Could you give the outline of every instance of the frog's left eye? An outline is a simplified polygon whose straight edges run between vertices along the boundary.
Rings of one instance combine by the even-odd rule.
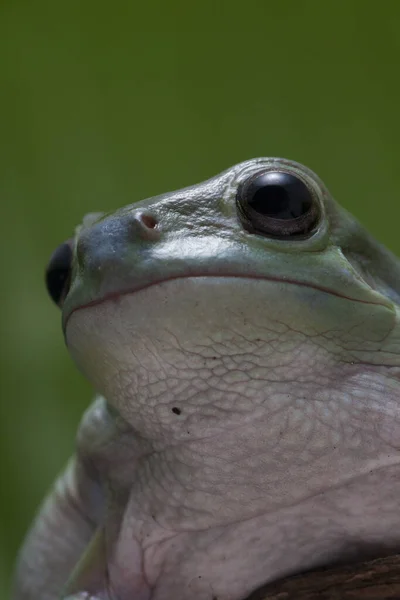
[[[257,173],[241,184],[238,190],[236,201],[240,217],[245,228],[252,232],[265,234],[272,237],[285,238],[291,236],[303,236],[309,234],[316,225],[319,215],[319,205],[314,191],[301,179],[290,172],[269,170]]]
[[[51,257],[47,267],[45,277],[47,290],[50,296],[55,303],[60,307],[68,292],[70,283],[72,262],[72,253],[71,242],[69,241],[59,246],[54,252]]]

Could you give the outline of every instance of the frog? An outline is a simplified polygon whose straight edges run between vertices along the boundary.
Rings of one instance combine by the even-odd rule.
[[[308,168],[286,158],[249,159],[202,183],[130,204],[112,213],[89,213],[72,237],[53,253],[46,271],[47,292],[62,311],[62,328],[69,354],[97,393],[93,403],[85,412],[78,429],[75,452],[38,513],[19,554],[12,600],[239,600],[255,597],[266,584],[316,567],[384,555],[400,550],[400,322],[400,269],[397,257],[372,237],[353,215],[337,204],[320,178]]]

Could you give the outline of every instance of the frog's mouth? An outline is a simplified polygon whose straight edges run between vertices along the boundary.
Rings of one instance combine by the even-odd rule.
[[[361,280],[363,285],[349,286],[342,291],[312,282],[284,277],[265,276],[249,274],[245,275],[235,273],[213,274],[208,272],[193,274],[180,274],[168,277],[162,277],[134,286],[123,287],[117,291],[105,291],[97,297],[85,302],[78,303],[74,306],[67,300],[63,317],[63,328],[65,332],[69,320],[75,312],[111,302],[117,303],[122,297],[133,295],[150,288],[162,286],[170,282],[182,280],[198,280],[199,282],[209,280],[217,281],[219,285],[224,285],[225,281],[234,280],[243,285],[250,281],[262,281],[284,286],[293,286],[297,288],[305,288],[350,302],[393,308],[388,300]]]

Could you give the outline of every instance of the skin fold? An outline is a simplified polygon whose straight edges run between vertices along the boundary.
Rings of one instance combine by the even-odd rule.
[[[400,549],[400,517],[397,504],[400,491],[400,336],[399,313],[400,275],[398,261],[334,201],[320,179],[306,167],[284,159],[268,158],[246,161],[201,184],[129,205],[111,214],[89,214],[74,235],[50,261],[48,283],[50,293],[60,306],[66,344],[75,363],[96,389],[97,397],[84,415],[78,429],[75,453],[38,513],[19,556],[12,600],[243,600],[270,581],[320,565],[387,554]]]

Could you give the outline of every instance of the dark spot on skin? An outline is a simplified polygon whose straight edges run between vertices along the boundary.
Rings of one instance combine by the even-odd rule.
[[[180,409],[177,407],[173,407],[172,410],[173,413],[179,415],[181,414],[181,409]]]

